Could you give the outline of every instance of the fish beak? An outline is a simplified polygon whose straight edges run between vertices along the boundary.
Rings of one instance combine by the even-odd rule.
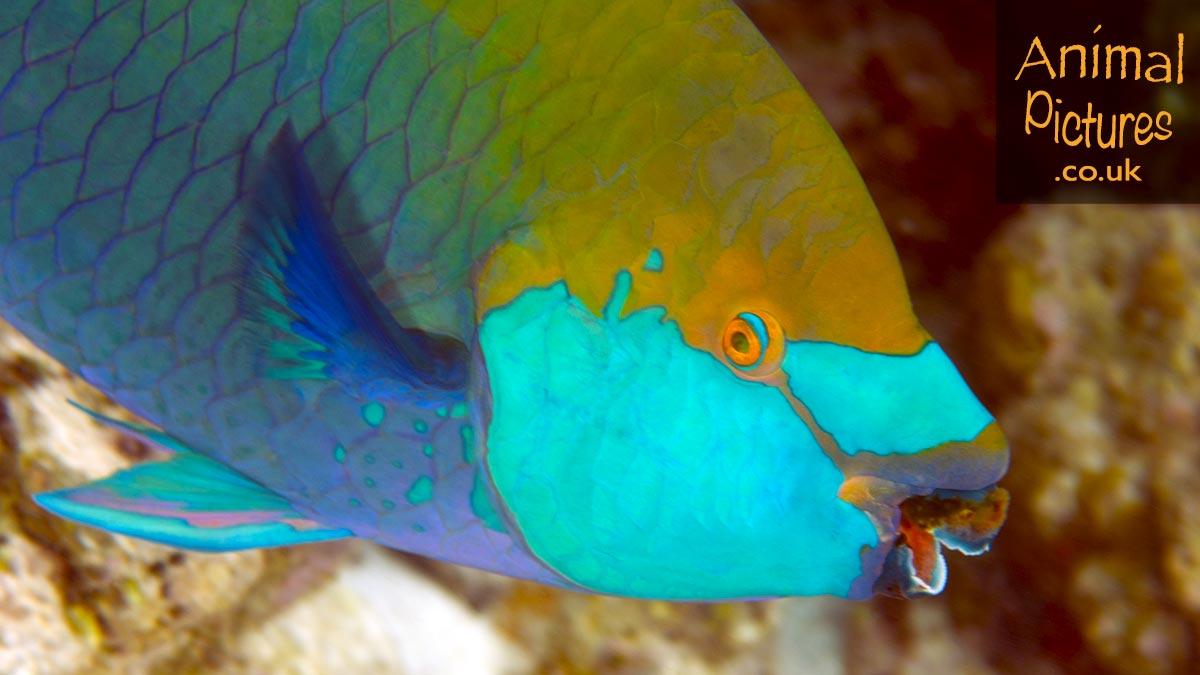
[[[939,594],[946,584],[946,568],[942,552],[944,546],[968,555],[977,555],[986,552],[1004,521],[1009,501],[1008,491],[998,487],[969,491],[920,488],[872,476],[859,476],[846,481],[839,492],[841,498],[856,505],[868,515],[874,523],[880,538],[879,544],[864,555],[864,573],[862,581],[870,586],[858,588],[862,595],[880,594],[908,598]]]
[[[1009,455],[1007,442],[994,422],[970,442],[946,444],[922,453],[870,458],[860,454],[839,491],[839,497],[860,509],[873,521],[880,543],[863,554],[863,575],[854,594],[864,596],[878,594],[909,598],[939,594],[946,584],[946,568],[942,553],[943,546],[970,556],[986,552],[1005,520],[1009,501],[1008,491],[995,485],[1007,470]]]
[[[978,555],[986,552],[1004,521],[1009,501],[1009,494],[1005,489],[997,487],[989,491],[960,492],[950,491],[937,491],[925,496],[910,497],[900,504],[899,529],[894,545],[885,560],[874,589],[875,593],[908,598],[939,594],[946,584],[946,569],[941,550],[944,546],[968,555]]]

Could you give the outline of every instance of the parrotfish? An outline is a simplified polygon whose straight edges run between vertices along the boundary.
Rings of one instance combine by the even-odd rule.
[[[7,0],[0,16],[0,314],[49,354],[147,423],[135,424],[90,414],[174,453],[91,483],[35,496],[41,507],[82,523],[187,549],[224,551],[358,537],[420,555],[583,592],[690,601],[826,594],[851,598],[938,593],[945,583],[943,546],[976,555],[986,549],[1005,518],[1008,445],[996,422],[913,313],[895,250],[857,170],[815,105],[750,21],[728,0]]]

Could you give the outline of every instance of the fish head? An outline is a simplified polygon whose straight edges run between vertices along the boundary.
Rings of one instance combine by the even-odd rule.
[[[1007,445],[993,418],[971,392],[942,349],[918,326],[906,299],[898,310],[885,305],[904,293],[882,283],[890,276],[901,285],[894,254],[872,270],[864,234],[825,255],[824,265],[839,265],[847,280],[828,279],[829,270],[782,269],[773,279],[771,261],[731,244],[685,302],[677,286],[661,283],[673,267],[695,269],[695,261],[650,247],[641,260],[613,272],[604,304],[590,307],[567,279],[529,289],[483,315],[479,342],[488,404],[484,462],[512,528],[540,560],[579,586],[604,593],[690,600],[825,594],[864,598],[878,592],[909,596],[939,592],[945,580],[941,544],[976,554],[985,549],[1003,520],[1006,498],[993,488],[1007,467]],[[824,293],[842,295],[847,304],[831,303]],[[878,289],[875,305],[859,296]]]
[[[549,197],[527,226],[493,249],[477,275],[478,368],[484,465],[509,527],[544,564],[580,587],[603,593],[682,600],[706,600],[825,594],[861,599],[879,592],[910,596],[940,592],[945,579],[941,545],[977,554],[986,548],[1003,520],[1007,498],[995,485],[1008,466],[1005,436],[941,349],[915,318],[895,250],[854,165],[801,90],[793,89],[767,109],[711,123],[725,132],[700,141],[694,153],[679,139],[646,149],[586,195]]]

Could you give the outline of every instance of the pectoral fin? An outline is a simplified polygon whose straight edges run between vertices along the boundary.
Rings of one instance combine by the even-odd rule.
[[[76,488],[35,495],[37,503],[57,515],[100,528],[181,548],[214,552],[315,542],[353,536],[349,530],[328,527],[302,516],[282,497],[215,461],[191,452],[182,452],[165,461],[143,464]]]
[[[253,198],[253,206],[243,245],[245,259],[243,304],[262,329],[266,376],[282,379],[336,379],[353,393],[375,395],[379,386],[395,387],[393,395],[403,398],[420,397],[424,392],[457,391],[465,387],[469,360],[467,349],[459,340],[400,325],[380,301],[342,243],[324,207],[290,122],[284,126],[270,147]]]

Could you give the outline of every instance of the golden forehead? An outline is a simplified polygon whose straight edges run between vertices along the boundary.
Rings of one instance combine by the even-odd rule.
[[[633,287],[624,312],[651,306],[665,307],[691,345],[707,349],[718,343],[726,323],[739,312],[756,309],[770,311],[780,322],[788,339],[824,340],[884,353],[915,353],[929,338],[914,318],[895,251],[861,179],[837,139],[803,91],[796,86],[752,105],[716,107],[678,138],[653,144],[610,180],[578,195],[543,202],[529,226],[493,250],[478,278],[478,311],[481,318],[490,308],[506,304],[525,289],[566,281],[572,293],[599,315],[613,288],[615,274],[624,268],[634,273]],[[652,249],[661,251],[666,262],[661,273],[641,269]]]

